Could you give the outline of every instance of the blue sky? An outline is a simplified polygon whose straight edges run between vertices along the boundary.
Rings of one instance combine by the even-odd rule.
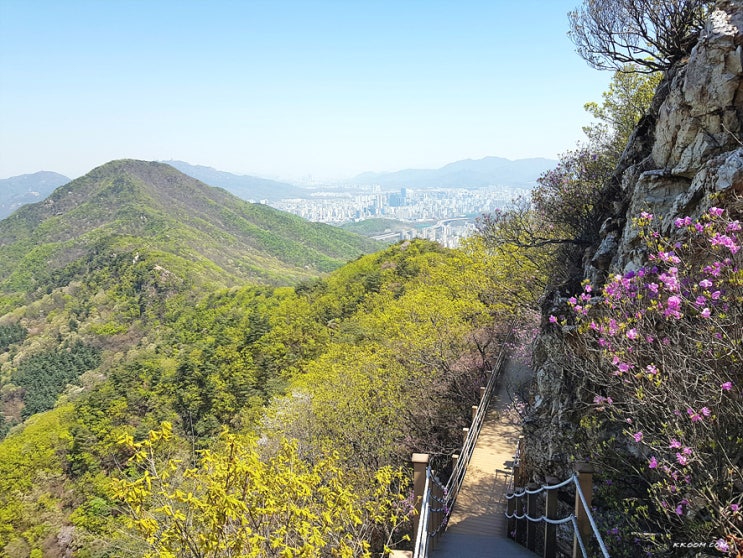
[[[507,158],[556,157],[582,139],[581,126],[591,121],[582,104],[600,98],[612,75],[591,69],[576,55],[567,35],[567,14],[580,0],[368,0],[178,1],[156,0],[0,0],[0,178],[49,169],[75,178],[112,159],[181,160],[238,173],[289,179],[311,176],[317,179],[351,176],[360,172],[439,167],[455,160],[493,155]]]

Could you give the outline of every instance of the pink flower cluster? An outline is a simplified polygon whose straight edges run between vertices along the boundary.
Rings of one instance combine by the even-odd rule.
[[[682,217],[675,220],[676,239],[671,241],[654,232],[644,232],[640,237],[646,245],[649,262],[647,266],[611,276],[598,297],[595,286],[584,284],[582,292],[567,301],[573,312],[560,323],[575,322],[579,336],[587,341],[587,354],[598,354],[600,364],[589,371],[591,381],[603,395],[595,395],[593,402],[597,411],[633,427],[624,433],[640,447],[656,501],[677,521],[695,518],[694,507],[705,505],[710,471],[710,457],[729,441],[731,413],[740,414],[743,392],[740,388],[740,318],[743,307],[743,264],[741,246],[741,223],[725,217],[725,210],[714,206],[701,218]],[[650,213],[643,213],[635,223],[644,230],[656,225],[657,219]],[[736,495],[726,505],[727,514],[741,516]],[[739,450],[731,448],[733,456]]]

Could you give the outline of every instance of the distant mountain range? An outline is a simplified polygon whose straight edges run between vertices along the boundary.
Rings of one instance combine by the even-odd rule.
[[[535,158],[512,160],[496,157],[486,157],[478,160],[467,159],[455,162],[438,169],[410,169],[387,173],[363,173],[350,180],[350,183],[369,185],[377,184],[383,187],[398,188],[406,187],[413,188],[477,188],[491,186],[505,186],[532,187],[540,175],[556,166],[557,161],[543,158]]]
[[[0,219],[3,219],[24,204],[33,203],[43,200],[58,187],[69,182],[70,178],[54,172],[43,171],[30,174],[26,174],[0,180]]]
[[[262,200],[275,201],[282,199],[307,197],[309,193],[306,189],[282,182],[246,175],[238,175],[217,170],[213,168],[199,165],[192,165],[183,161],[171,160],[163,162],[177,169],[183,173],[210,185],[222,188],[244,200],[257,202]]]
[[[385,188],[396,189],[405,187],[415,189],[444,188],[478,188],[492,186],[531,187],[542,173],[555,167],[558,161],[542,158],[511,160],[498,157],[486,157],[478,160],[468,159],[451,163],[439,169],[409,169],[386,173],[367,172],[342,182],[343,185],[378,185]],[[311,190],[288,183],[247,175],[239,175],[217,170],[213,168],[175,160],[162,162],[208,185],[221,188],[243,200],[273,202],[284,199],[310,197]],[[0,180],[0,219],[4,219],[22,205],[42,201],[58,187],[69,182],[69,178],[58,173],[43,171]]]

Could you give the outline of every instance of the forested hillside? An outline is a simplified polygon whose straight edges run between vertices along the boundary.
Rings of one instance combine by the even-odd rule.
[[[140,344],[155,341],[179,311],[215,289],[242,284],[287,284],[326,272],[378,245],[371,241],[325,225],[313,224],[261,205],[248,204],[222,190],[205,185],[164,164],[124,160],[109,163],[55,191],[46,201],[22,208],[0,224],[0,337],[2,352],[0,374],[2,421],[0,433],[32,414],[52,408],[60,394],[93,385],[115,360],[126,360],[127,352]]]
[[[458,446],[471,404],[479,397],[479,387],[515,309],[505,301],[523,284],[477,242],[455,253],[428,242],[416,241],[397,245],[344,266],[326,278],[306,281],[293,288],[249,286],[217,290],[194,304],[172,305],[155,332],[126,351],[112,354],[105,343],[90,357],[65,349],[79,370],[95,367],[100,354],[107,363],[95,373],[83,373],[84,393],[70,386],[54,409],[31,417],[0,444],[0,542],[10,556],[22,556],[36,548],[53,557],[73,548],[77,556],[116,556],[177,550],[184,542],[179,520],[202,526],[188,532],[190,544],[238,545],[259,555],[304,550],[311,553],[342,547],[355,555],[401,541],[408,533],[407,473],[400,471],[415,450],[445,455]],[[221,474],[247,475],[255,485],[269,484],[277,501],[250,511],[259,514],[260,527],[235,527],[240,534],[231,542],[199,529],[220,520],[237,487],[213,494],[209,479]],[[6,326],[5,359],[12,383],[3,393],[21,392],[18,348],[35,335],[19,326]],[[311,482],[313,467],[338,491],[331,506],[322,491],[300,498],[286,487]],[[236,470],[220,448],[224,443],[242,456],[241,467],[261,461],[267,469]],[[298,519],[286,537],[281,526],[287,513]],[[240,507],[232,518],[237,522],[248,510]],[[308,540],[301,529],[316,533]]]
[[[533,295],[535,267],[513,276],[509,256],[494,257],[478,238],[456,252],[425,241],[404,242],[322,274],[375,245],[360,237],[242,201],[158,163],[114,161],[63,187],[42,203],[27,207],[0,223],[0,290],[5,311],[0,321],[1,404],[4,416],[0,446],[0,546],[8,556],[109,556],[199,552],[271,555],[382,552],[387,545],[404,544],[411,526],[407,463],[414,450],[446,456],[457,446],[484,377],[517,310],[516,301]],[[232,508],[237,484],[215,491],[212,481],[222,475],[264,487],[275,499]],[[241,459],[225,461],[224,447]],[[225,520],[236,535],[224,539]]]
[[[23,205],[36,202],[44,199],[56,188],[70,181],[68,177],[53,172],[42,171],[31,174],[26,174],[3,179],[0,179],[0,219],[4,219],[14,211]]]
[[[602,100],[585,106],[596,119],[581,142],[540,178],[530,197],[478,221],[478,232],[456,251],[419,239],[382,248],[341,230],[315,226],[265,207],[247,204],[161,164],[116,160],[58,190],[45,203],[24,207],[0,225],[0,401],[5,418],[0,445],[0,550],[9,557],[220,556],[384,556],[392,548],[410,548],[412,510],[410,453],[430,453],[436,470],[446,475],[487,373],[502,346],[524,350],[536,373],[513,406],[524,420],[519,472],[530,483],[569,477],[577,460],[595,466],[591,509],[611,557],[738,555],[743,547],[743,325],[743,146],[742,8],[734,2],[586,2],[570,15],[572,38],[589,65],[615,70]],[[505,343],[514,328],[523,342]]]

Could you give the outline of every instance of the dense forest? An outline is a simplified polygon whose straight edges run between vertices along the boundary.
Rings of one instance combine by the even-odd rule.
[[[50,393],[61,394],[54,409],[31,417],[2,442],[0,537],[8,555],[24,555],[37,548],[52,555],[66,532],[77,556],[94,556],[170,552],[180,555],[187,543],[215,551],[230,543],[263,555],[322,552],[341,547],[351,555],[378,551],[409,536],[408,475],[404,468],[414,450],[446,455],[457,447],[470,405],[478,399],[480,383],[514,314],[513,295],[528,296],[523,282],[487,254],[484,245],[475,238],[468,247],[454,252],[425,241],[406,242],[349,263],[325,278],[306,281],[294,287],[249,286],[218,290],[194,304],[173,304],[157,327],[122,353],[117,330],[84,336],[77,346],[51,339],[58,347],[24,357],[18,350],[31,336],[23,327],[24,319],[4,325],[6,362],[12,371],[4,389],[4,402],[22,399],[21,417],[50,407]],[[219,475],[244,475],[271,494],[272,502],[248,507],[233,501],[242,483],[219,488],[206,486]],[[214,540],[227,521],[241,536]],[[41,369],[56,370],[43,390],[36,380]],[[233,517],[225,510],[231,501],[240,507]],[[239,472],[227,455],[241,455]],[[196,526],[183,541],[183,523]],[[330,492],[310,490],[313,482],[329,488]],[[293,485],[307,493],[301,498],[288,489]],[[291,519],[292,533],[284,533],[287,517]]]

